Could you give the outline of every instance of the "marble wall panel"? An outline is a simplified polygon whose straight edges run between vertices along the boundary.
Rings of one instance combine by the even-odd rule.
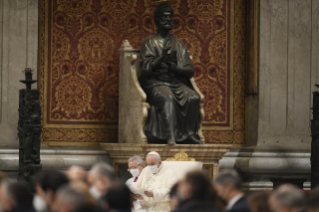
[[[311,88],[312,92],[318,90],[314,85],[319,83],[319,35],[319,1],[312,1],[312,13],[311,30],[312,28],[311,37],[312,44],[311,49]],[[311,104],[312,106],[312,101]]]
[[[288,77],[290,86],[288,89],[293,96],[289,96],[288,100],[289,100],[288,108],[293,112],[292,114],[288,113],[288,117],[292,120],[293,124],[292,128],[298,133],[306,133],[310,128],[310,122],[309,122],[311,103],[311,53],[311,0],[294,0],[290,5],[289,11],[296,11],[288,14],[290,22],[289,29],[289,45],[291,41],[292,48],[289,50],[288,71],[289,69]]]
[[[269,110],[270,114],[270,121],[269,121],[271,132],[280,133],[284,131],[286,126],[286,115],[287,103],[286,98],[281,98],[286,96],[287,90],[287,61],[287,42],[287,28],[288,16],[287,18],[288,10],[288,0],[280,0],[278,1],[269,1],[269,5],[266,11],[270,13],[270,43],[269,41],[270,48],[270,52],[266,53],[271,55],[269,66],[270,77],[269,81],[270,85],[269,89],[270,95]]]
[[[0,126],[0,147],[14,147],[18,146],[17,131],[19,90],[25,86],[18,81],[24,78],[24,76],[22,72],[27,66],[35,70],[34,79],[37,79],[37,60],[38,38],[38,0],[0,0],[0,17],[2,18],[0,30],[1,48],[0,60],[1,62],[0,70],[2,76],[0,86],[2,91],[1,102],[1,114],[2,114]],[[33,86],[35,89],[36,85]]]
[[[259,72],[260,70],[259,77],[259,104],[263,106],[259,108],[259,127],[264,130],[258,133],[260,134],[265,131],[269,131],[268,126],[269,128],[270,114],[270,109],[269,105],[270,101],[270,92],[262,92],[265,91],[270,91],[270,83],[268,83],[270,80],[270,65],[271,57],[269,53],[271,49],[270,43],[271,35],[271,26],[270,22],[271,18],[271,15],[268,11],[268,4],[264,1],[260,1],[260,25],[263,27],[260,27],[260,54]]]
[[[261,0],[260,5],[260,75],[259,102],[258,147],[264,148],[300,148],[309,149],[311,140],[310,133],[310,126],[312,97],[311,92],[315,90],[313,84],[319,83],[318,76],[318,55],[319,51],[318,34],[318,27],[319,19],[318,14],[319,2],[316,0]]]

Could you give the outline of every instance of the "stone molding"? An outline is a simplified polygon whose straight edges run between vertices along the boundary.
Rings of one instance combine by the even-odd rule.
[[[254,152],[236,149],[232,149],[223,156],[219,163],[220,169],[233,168],[237,169],[241,173],[244,180],[243,187],[246,190],[259,190],[272,189],[273,184],[271,181],[272,178],[294,179],[308,179],[304,184],[304,189],[310,189],[310,182],[309,182],[311,170],[310,157],[310,152],[279,152],[275,150],[271,151],[263,152],[258,151]]]
[[[244,173],[257,174],[299,174],[297,175],[304,174],[309,175],[311,167],[310,162],[310,153],[288,153],[266,152],[227,152],[220,161],[219,165],[221,169],[226,168],[235,168]]]
[[[63,170],[67,170],[70,166],[75,165],[81,166],[86,169],[88,169],[93,165],[99,161],[108,161],[109,158],[106,152],[102,150],[41,150],[40,154],[41,156],[41,163],[44,170],[52,169]],[[19,162],[19,151],[15,149],[0,149],[0,170],[11,173],[10,176],[16,177],[18,172],[19,166],[18,168]]]

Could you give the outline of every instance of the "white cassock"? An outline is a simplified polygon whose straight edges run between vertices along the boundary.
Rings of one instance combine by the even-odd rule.
[[[133,206],[132,211],[137,212],[146,212],[146,210],[142,208],[143,206],[142,200],[137,200],[133,202]],[[129,179],[126,182],[127,187],[128,187],[131,191],[133,187],[137,181],[138,177],[133,177]]]
[[[169,203],[169,193],[171,188],[178,180],[178,178],[174,171],[167,167],[162,163],[157,173],[153,174],[150,172],[149,168],[144,168],[137,181],[134,185],[132,190],[134,194],[134,190],[138,190],[143,189],[147,191],[153,191],[153,197],[145,197],[143,198],[145,206],[142,208],[149,212],[167,212],[171,211]]]

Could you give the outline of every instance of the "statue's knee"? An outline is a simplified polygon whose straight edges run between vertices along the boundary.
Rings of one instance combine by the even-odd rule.
[[[173,102],[174,100],[174,96],[171,94],[169,94],[165,96],[166,103],[167,102]]]
[[[195,96],[196,100],[200,101],[200,97],[196,92],[196,98]]]
[[[193,94],[191,98],[193,102],[199,103],[200,101],[200,96],[196,93],[194,93],[194,96]]]

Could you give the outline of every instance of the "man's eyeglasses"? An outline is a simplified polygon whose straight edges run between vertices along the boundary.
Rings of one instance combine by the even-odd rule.
[[[126,170],[129,171],[132,169],[137,169],[140,165],[139,163],[139,165],[132,167]]]

